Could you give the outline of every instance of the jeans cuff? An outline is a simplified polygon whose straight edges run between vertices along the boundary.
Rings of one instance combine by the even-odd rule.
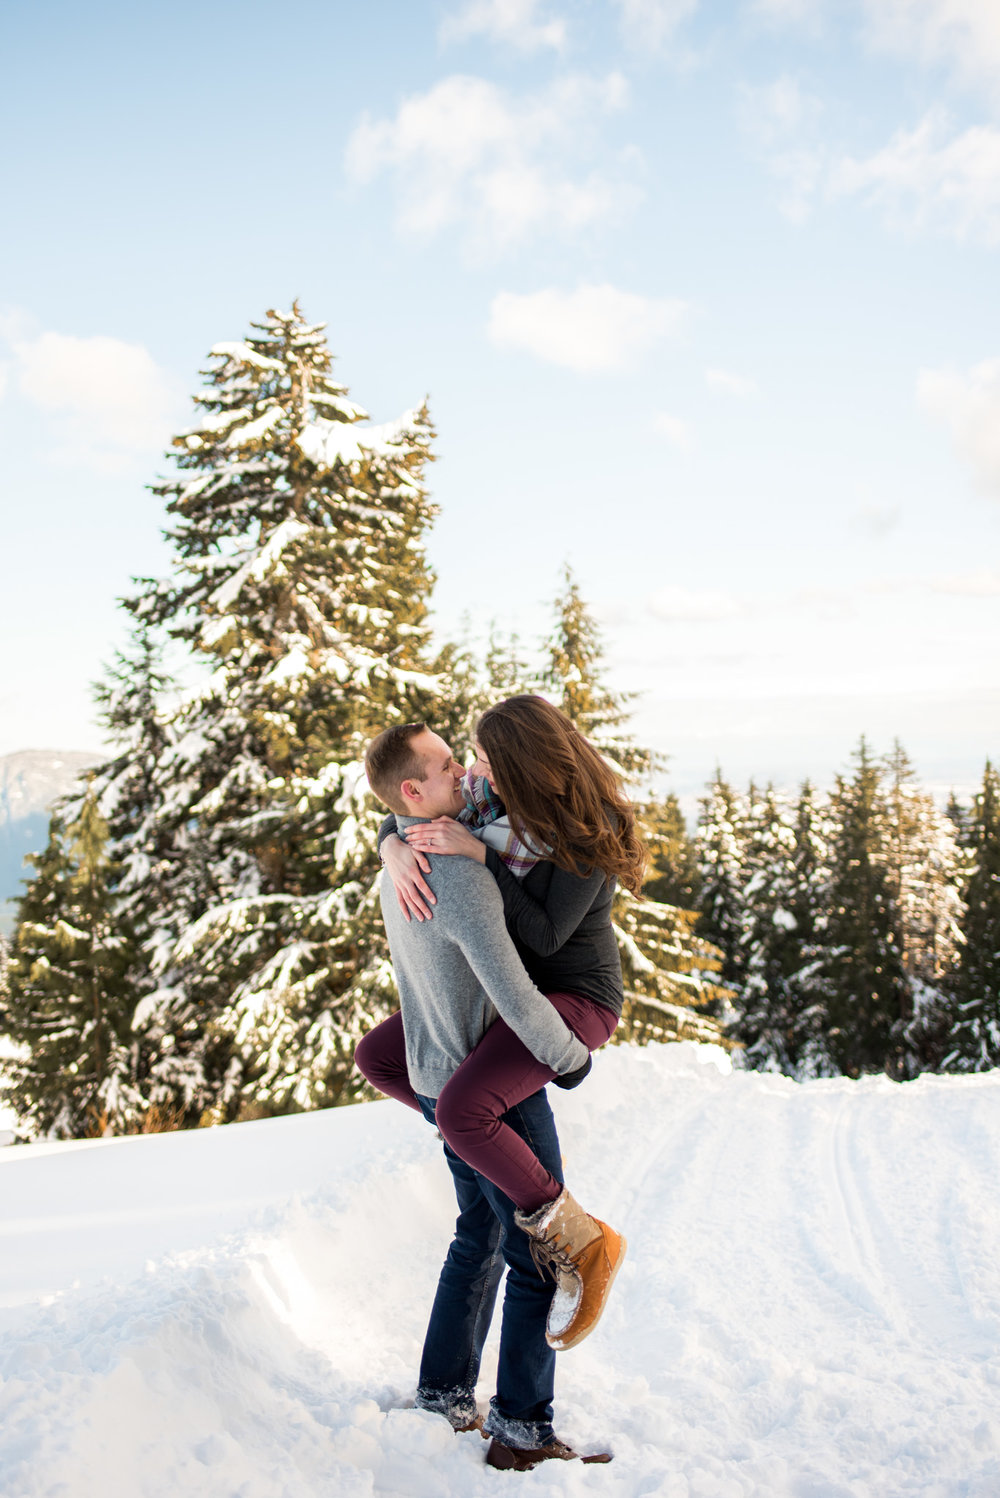
[[[473,1390],[460,1386],[443,1390],[434,1389],[421,1385],[416,1392],[415,1407],[419,1409],[442,1415],[457,1429],[470,1424],[479,1416]]]
[[[512,1449],[525,1450],[536,1450],[554,1439],[554,1431],[550,1420],[542,1421],[530,1421],[509,1418],[499,1413],[495,1396],[490,1402],[490,1410],[484,1425],[484,1432]]]

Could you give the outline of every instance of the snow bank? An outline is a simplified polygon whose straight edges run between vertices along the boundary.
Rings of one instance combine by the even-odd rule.
[[[1000,1477],[1000,1074],[895,1085],[879,1080],[794,1084],[780,1078],[732,1073],[718,1051],[679,1046],[605,1050],[584,1088],[555,1096],[569,1178],[579,1197],[628,1233],[631,1248],[600,1329],[558,1362],[557,1429],[584,1450],[610,1440],[617,1458],[608,1469],[554,1463],[517,1479],[485,1469],[483,1443],[409,1407],[425,1320],[454,1213],[449,1178],[432,1130],[392,1103],[181,1135],[9,1150],[0,1154],[0,1483],[4,1498],[329,1498],[478,1498],[515,1485],[532,1494],[689,1498],[997,1498]],[[489,1398],[496,1351],[488,1349],[480,1397]]]

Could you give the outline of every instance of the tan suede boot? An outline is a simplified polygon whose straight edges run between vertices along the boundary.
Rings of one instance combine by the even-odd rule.
[[[578,1344],[593,1330],[601,1316],[609,1291],[626,1252],[626,1240],[606,1224],[584,1212],[565,1187],[557,1199],[532,1213],[516,1212],[515,1221],[529,1237],[531,1255],[540,1273],[549,1272],[557,1283],[548,1317],[546,1340],[556,1350],[565,1350]]]

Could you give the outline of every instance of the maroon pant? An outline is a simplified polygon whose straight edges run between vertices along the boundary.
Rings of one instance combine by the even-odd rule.
[[[524,1139],[502,1121],[505,1113],[553,1079],[556,1074],[529,1051],[504,1021],[498,1018],[442,1089],[436,1103],[435,1118],[443,1138],[460,1158],[498,1187],[521,1209],[529,1212],[558,1197],[562,1184],[542,1166]],[[420,1112],[408,1075],[402,1017],[398,1012],[366,1035],[356,1049],[355,1060],[364,1077],[381,1092]],[[592,1000],[568,992],[545,995],[575,1035],[592,1051],[606,1042],[619,1021],[612,1011]]]

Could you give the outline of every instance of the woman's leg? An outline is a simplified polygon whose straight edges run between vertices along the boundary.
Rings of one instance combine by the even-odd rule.
[[[364,1076],[377,1090],[420,1112],[420,1107],[410,1082],[407,1067],[402,1014],[398,1012],[365,1035],[356,1047],[355,1062]]]
[[[555,1073],[535,1058],[503,1020],[497,1020],[441,1091],[435,1110],[438,1129],[455,1153],[495,1185],[523,1211],[532,1212],[559,1196],[563,1185],[541,1163],[524,1140],[502,1121],[504,1113],[551,1081]],[[605,1007],[575,994],[555,993],[546,996],[578,1038],[592,1051],[605,1043],[617,1024],[617,1017]]]

